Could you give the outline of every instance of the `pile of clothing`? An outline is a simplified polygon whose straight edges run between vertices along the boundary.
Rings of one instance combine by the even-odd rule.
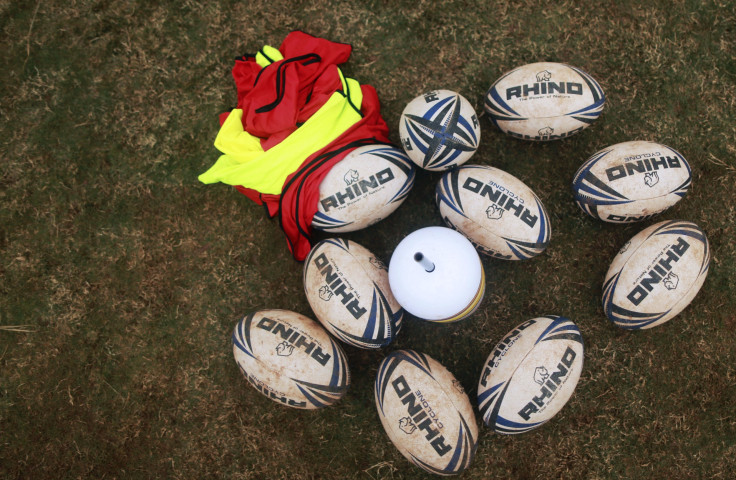
[[[288,35],[279,48],[264,46],[258,53],[237,58],[232,72],[237,90],[237,107],[220,115],[221,127],[214,144],[222,154],[211,168],[198,177],[205,184],[220,182],[233,186],[252,200],[265,206],[269,216],[277,216],[294,258],[303,261],[311,249],[312,220],[318,209],[319,185],[329,170],[355,148],[366,144],[388,143],[388,128],[380,113],[379,99],[374,88],[345,77],[338,66],[348,60],[352,49],[350,45],[333,42],[296,31]]]

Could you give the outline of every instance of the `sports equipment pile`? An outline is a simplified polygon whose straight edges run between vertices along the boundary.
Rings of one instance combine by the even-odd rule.
[[[403,110],[398,128],[400,147],[378,142],[356,148],[333,166],[321,182],[313,228],[333,233],[349,232],[369,227],[395,211],[411,192],[417,168],[439,173],[435,199],[443,223],[465,236],[488,261],[530,261],[548,248],[552,231],[550,215],[538,196],[516,176],[491,166],[466,163],[480,145],[480,121],[468,99],[449,89],[418,94]],[[478,383],[476,412],[461,383],[438,361],[418,351],[398,350],[388,353],[378,366],[375,382],[375,409],[390,441],[412,464],[439,476],[457,474],[471,466],[478,444],[477,411],[487,427],[501,434],[519,434],[540,427],[557,415],[572,396],[582,372],[584,355],[583,332],[573,320],[539,311],[540,317],[522,320],[489,353]],[[314,245],[303,266],[304,291],[318,323],[294,311],[262,310],[245,315],[231,335],[235,360],[250,385],[279,404],[303,409],[329,407],[345,395],[350,384],[348,357],[339,342],[352,348],[377,349],[391,345],[409,315],[393,297],[385,264],[365,247],[334,236]],[[684,220],[665,220],[647,227],[620,248],[603,280],[602,311],[618,328],[649,329],[671,320],[693,300],[705,281],[712,257],[706,235],[695,223]],[[572,179],[572,198],[584,213],[598,220],[614,223],[644,222],[670,208],[687,195],[692,179],[691,167],[683,155],[670,147],[651,141],[625,141],[593,153]],[[600,116],[607,98],[597,80],[579,68],[560,63],[543,62],[520,66],[502,75],[488,90],[482,106],[492,124],[515,139],[539,142],[564,139],[590,126]]]

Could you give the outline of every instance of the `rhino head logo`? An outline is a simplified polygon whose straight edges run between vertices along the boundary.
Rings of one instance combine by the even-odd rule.
[[[674,272],[670,272],[668,275],[663,278],[663,282],[665,286],[668,290],[673,290],[677,288],[679,282],[679,278]]]
[[[319,297],[324,301],[329,301],[333,295],[333,293],[330,288],[326,285],[323,285],[319,290]]]
[[[357,170],[351,169],[345,174],[344,179],[347,185],[350,185],[358,181],[359,177],[359,174]]]
[[[549,373],[547,369],[543,366],[540,366],[535,369],[534,374],[534,381],[542,386],[549,377]]]
[[[644,182],[650,188],[657,184],[659,181],[658,173],[656,171],[654,172],[650,172],[645,174]]]
[[[549,81],[551,78],[551,74],[549,71],[545,70],[540,72],[536,73],[537,82]]]
[[[277,355],[282,356],[289,356],[293,353],[294,347],[294,346],[286,341],[284,341],[277,345],[276,350]]]
[[[388,270],[385,264],[379,259],[375,257],[370,257],[369,261],[375,268],[383,270]]]
[[[552,135],[554,131],[554,129],[548,126],[543,128],[538,131],[539,136],[542,137],[548,137]]]
[[[417,428],[410,417],[407,416],[400,419],[399,422],[399,427],[404,433],[408,434],[412,434]]]
[[[504,211],[502,208],[494,204],[492,204],[487,208],[486,213],[487,217],[492,220],[499,219],[501,219],[503,215]]]

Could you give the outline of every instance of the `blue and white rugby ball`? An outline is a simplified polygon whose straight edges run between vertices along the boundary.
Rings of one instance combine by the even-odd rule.
[[[312,221],[312,227],[317,230],[336,232],[350,232],[362,229],[374,224],[390,215],[404,202],[413,186],[415,178],[415,169],[413,164],[401,150],[391,145],[376,144],[358,147],[331,168],[320,184],[318,210]]]
[[[332,405],[345,395],[350,385],[350,376],[346,356],[340,347],[318,323],[300,314],[285,310],[260,310],[247,315],[236,325],[232,336],[233,352],[236,363],[247,380],[256,390],[279,404],[301,409],[317,409]]]
[[[495,167],[476,165],[465,165],[445,173],[436,187],[436,201],[443,219],[448,226],[462,233],[482,252],[495,258],[510,260],[524,260],[538,255],[544,251],[549,243],[551,234],[549,216],[540,200],[529,187],[515,177]]]
[[[327,330],[340,340],[355,347],[370,349],[383,347],[391,343],[400,330],[404,311],[392,294],[390,287],[387,268],[381,260],[364,247],[354,242],[341,239],[334,238],[321,241],[313,247],[304,263],[303,276],[304,288],[307,299],[317,318]]]
[[[432,171],[443,171],[465,163],[475,152],[479,145],[481,131],[476,113],[469,101],[456,92],[448,90],[436,90],[424,94],[410,101],[403,111],[400,119],[399,132],[404,151],[417,166]]]
[[[590,216],[612,223],[625,223],[645,220],[671,207],[686,195],[691,185],[692,175],[689,163],[679,152],[665,145],[647,141],[629,141],[610,146],[592,155],[579,169],[574,178],[572,186],[575,200],[580,208]]]
[[[586,128],[598,118],[602,111],[605,103],[605,96],[601,87],[595,79],[579,68],[561,63],[542,62],[524,65],[504,74],[491,86],[485,98],[484,108],[493,123],[505,133],[516,138],[535,141],[549,141],[568,137]]]
[[[454,475],[462,472],[471,464],[477,448],[478,429],[470,401],[462,386],[448,370],[429,356],[410,350],[398,350],[388,355],[380,364],[375,382],[375,400],[379,416],[386,433],[397,448],[410,462],[430,473],[441,475]]]
[[[614,324],[626,329],[648,329],[667,322],[678,314],[694,299],[706,279],[710,264],[711,252],[705,233],[694,223],[681,220],[668,220],[648,227],[636,235],[621,248],[609,267],[603,286],[603,306],[605,313]]]
[[[565,317],[551,315],[532,319],[518,325],[497,344],[486,361],[478,386],[478,406],[484,422],[487,426],[502,434],[519,434],[539,427],[559,412],[572,396],[583,368],[584,346],[582,336],[576,324]]]

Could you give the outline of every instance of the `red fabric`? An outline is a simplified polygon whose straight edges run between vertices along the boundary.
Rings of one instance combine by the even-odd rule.
[[[299,31],[290,33],[279,48],[284,58],[264,68],[256,64],[254,56],[245,56],[237,60],[232,72],[236,85],[238,100],[237,108],[244,109],[243,126],[246,131],[261,138],[261,147],[266,150],[280,143],[309,118],[337,91],[342,91],[342,86],[337,65],[347,61],[351,52],[351,46],[314,37]],[[295,259],[303,262],[311,248],[312,220],[318,209],[319,185],[332,166],[341,160],[353,149],[365,144],[388,143],[388,128],[380,113],[380,105],[375,89],[367,85],[361,85],[363,96],[361,110],[363,118],[326,147],[305,159],[297,170],[286,179],[281,195],[263,194],[255,190],[239,186],[234,187],[257,204],[265,205],[270,216],[278,215],[287,240],[287,244]],[[224,122],[228,114],[220,114],[220,125]]]
[[[230,114],[229,110],[228,112],[224,112],[219,115],[219,122],[221,128],[227,118]]]
[[[285,138],[324,104],[333,92],[342,88],[337,65],[347,61],[353,48],[349,45],[333,42],[297,31],[289,34],[278,49],[285,58],[262,68],[255,61],[255,56],[245,56],[237,60],[232,72],[236,85],[238,99],[237,108],[244,109],[243,128],[251,134],[263,138],[262,145],[265,151]]]
[[[267,195],[239,185],[236,189],[258,204],[265,205],[272,217],[278,213],[281,226],[287,238],[287,244],[295,259],[303,261],[311,250],[312,220],[318,210],[319,194],[319,185],[332,167],[358,146],[367,144],[388,143],[388,127],[380,114],[380,105],[375,89],[368,85],[361,86],[363,94],[362,110],[363,118],[326,147],[312,155],[304,161],[296,172],[288,177],[281,195]]]
[[[268,212],[269,217],[273,217],[278,213],[279,207],[280,195],[268,194],[263,194],[255,190],[241,186],[235,186],[236,190],[243,194],[256,203],[260,205],[265,205]]]
[[[372,86],[362,85],[363,98],[361,111],[363,118],[325,148],[309,157],[294,174],[287,178],[280,202],[280,217],[281,225],[287,237],[288,245],[294,257],[301,262],[305,259],[311,248],[312,220],[318,210],[319,194],[319,185],[331,168],[355,148],[363,144],[388,143],[388,128],[380,113],[380,105],[376,91]]]

